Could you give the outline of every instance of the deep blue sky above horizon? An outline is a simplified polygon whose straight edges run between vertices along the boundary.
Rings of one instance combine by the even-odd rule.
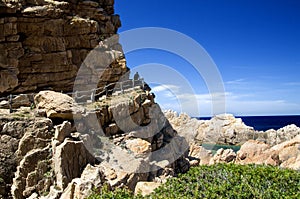
[[[121,16],[122,26],[118,31],[121,32],[142,27],[161,27],[178,31],[194,39],[206,50],[217,66],[223,79],[226,93],[226,112],[238,115],[300,115],[300,109],[300,1],[296,0],[209,0],[191,0],[187,1],[161,0],[131,0],[127,1],[121,0],[115,0],[115,12]],[[126,54],[127,61],[130,68],[149,63],[158,63],[173,67],[189,79],[196,94],[199,102],[200,116],[211,115],[208,91],[201,77],[193,77],[192,72],[188,63],[165,52],[151,51],[150,49]],[[152,85],[160,105],[166,109],[172,108],[180,112],[180,107],[172,97],[170,92],[159,85]],[[198,116],[193,110],[194,103],[189,107],[183,110],[193,116]],[[169,89],[181,90],[180,85],[169,85]],[[146,79],[147,74],[142,74]]]

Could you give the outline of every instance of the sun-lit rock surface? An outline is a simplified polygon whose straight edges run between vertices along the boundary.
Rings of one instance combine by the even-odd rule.
[[[277,130],[270,129],[270,130],[263,132],[254,130],[254,128],[244,124],[241,118],[236,118],[230,114],[225,114],[217,115],[213,117],[209,120],[199,120],[190,117],[186,114],[179,114],[174,111],[169,110],[164,112],[167,118],[170,122],[173,127],[178,133],[186,138],[190,142],[220,144],[237,145],[241,145],[249,140],[253,139],[262,142],[272,145],[272,146],[290,140],[296,136],[300,134],[300,128],[292,124]]]
[[[114,14],[114,0],[84,1],[73,1],[69,0],[61,1],[47,0],[29,1],[17,0],[13,1],[9,0],[0,0],[0,96],[12,93],[35,92],[41,90],[72,91],[74,80],[80,67],[87,56],[95,47],[99,47],[99,42],[114,35],[117,31],[121,24],[120,20],[118,15]],[[118,81],[121,76],[127,72],[126,62],[123,55],[117,35],[106,44],[103,44],[101,48],[102,52],[92,59],[86,62],[78,81],[84,86],[93,83],[98,84],[93,80],[84,76],[91,75],[94,71],[102,69],[102,77],[97,86],[102,87],[108,83]],[[90,65],[91,62],[97,61],[98,65]]]

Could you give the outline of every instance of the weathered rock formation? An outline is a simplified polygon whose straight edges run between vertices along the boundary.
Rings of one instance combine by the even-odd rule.
[[[100,101],[85,104],[80,107],[65,94],[48,91],[42,91],[34,98],[37,105],[35,109],[21,107],[15,112],[2,115],[0,124],[1,150],[4,160],[0,165],[1,178],[5,181],[0,183],[0,192],[2,197],[8,197],[10,192],[13,198],[86,198],[94,188],[100,190],[106,183],[111,189],[125,186],[133,191],[139,181],[165,182],[169,177],[188,170],[190,165],[187,156],[189,147],[185,139],[179,136],[166,119],[159,106],[155,103],[152,95],[139,88],[135,88],[122,94],[104,98]],[[66,117],[66,114],[72,114],[72,105],[83,110],[75,117]],[[49,93],[56,98],[59,104],[54,111],[59,114],[52,115],[47,112],[53,112],[55,102],[50,100]]]
[[[0,165],[0,178],[2,179],[0,184],[0,197],[7,198],[13,183],[13,177],[19,180],[18,186],[14,188],[14,192],[16,195],[23,194],[22,192],[30,189],[40,191],[46,187],[41,185],[48,180],[43,174],[47,173],[48,169],[49,169],[46,156],[50,153],[46,149],[51,143],[51,137],[54,132],[51,120],[44,118],[27,118],[20,114],[16,114],[12,115],[1,116],[0,121],[0,134],[1,138],[0,147],[1,164]],[[19,191],[21,186],[23,191]]]
[[[227,144],[234,145],[241,144],[252,138],[254,132],[255,132],[253,128],[245,125],[241,119],[235,119],[232,115],[226,114],[222,115],[218,115],[214,117],[210,120],[198,120],[194,118],[190,118],[187,114],[182,114],[178,115],[175,111],[166,111],[165,113],[166,117],[174,128],[180,135],[189,137],[187,139],[191,142],[206,143]]]
[[[300,128],[295,125],[289,125],[277,130],[278,131],[272,129],[265,132],[256,131],[251,127],[245,125],[240,118],[235,118],[231,115],[217,115],[210,120],[202,121],[190,118],[187,114],[182,114],[178,115],[175,111],[167,111],[164,113],[174,129],[189,142],[190,148],[188,156],[191,166],[221,163],[256,164],[265,164],[299,170],[300,168],[300,145],[299,140],[300,132]],[[241,145],[240,149],[237,153],[230,149],[220,149],[214,154],[200,145],[203,143],[220,144],[237,145]]]
[[[237,163],[242,164],[265,164],[287,168],[291,169],[300,170],[300,134],[294,138],[290,140],[274,146],[272,147],[264,143],[252,140],[250,140],[243,145],[237,154]]]
[[[77,0],[56,1],[50,0],[0,0],[0,97],[9,94],[33,93],[29,95],[18,95],[13,97],[10,102],[1,99],[0,122],[0,198],[33,199],[40,198],[86,198],[95,189],[100,191],[105,183],[111,189],[125,186],[133,191],[138,183],[137,192],[150,184],[152,188],[143,192],[148,193],[168,178],[174,176],[178,173],[187,171],[191,165],[206,164],[214,164],[220,162],[228,162],[251,163],[255,160],[260,163],[269,163],[295,169],[299,169],[299,136],[294,138],[299,132],[295,126],[289,126],[277,131],[257,132],[243,124],[241,120],[237,119],[230,115],[215,116],[211,121],[198,121],[185,115],[179,117],[173,112],[166,113],[170,123],[154,100],[154,96],[137,87],[131,88],[124,92],[100,97],[100,101],[85,103],[80,107],[72,97],[55,91],[73,91],[75,78],[75,90],[88,90],[103,87],[108,84],[117,82],[122,78],[128,78],[126,62],[116,33],[120,25],[119,16],[114,14],[113,0]],[[220,149],[215,155],[198,144],[203,142],[234,144],[245,143],[237,154],[230,150]],[[271,144],[284,143],[272,147],[255,141],[259,150],[250,148],[247,142],[251,137]],[[17,109],[12,114],[9,109]],[[286,139],[293,139],[288,142],[283,142]]]
[[[104,0],[92,1],[76,0],[56,1],[50,0],[28,1],[18,0],[14,1],[10,0],[0,0],[0,97],[12,93],[36,92],[40,90],[48,89],[58,91],[72,91],[74,80],[81,65],[82,71],[77,80],[84,86],[90,84],[91,81],[100,87],[117,80],[128,71],[121,47],[116,36],[107,43],[101,41],[114,35],[117,31],[121,24],[118,15],[114,15],[114,0]],[[97,47],[101,49],[96,58],[82,64],[91,50]],[[100,71],[96,80],[85,76],[94,74],[95,70]],[[101,44],[101,48],[99,47],[99,41]]]
[[[192,166],[203,165],[211,165],[219,163],[225,163],[248,164],[262,164],[266,165],[279,166],[283,168],[287,168],[296,170],[300,170],[300,135],[299,135],[288,141],[283,142],[280,144],[273,146],[254,140],[250,140],[243,144],[240,150],[236,153],[231,149],[226,149],[220,148],[214,155],[209,151],[205,149],[201,146],[197,144],[192,145],[190,148],[189,158]]]
[[[168,119],[172,126],[180,135],[185,137],[191,143],[195,142],[198,143],[209,143],[218,144],[237,145],[241,145],[251,139],[266,143],[271,145],[275,145],[291,139],[300,134],[300,128],[295,125],[289,125],[280,129],[276,130],[271,129],[265,132],[261,131],[257,131],[250,127],[244,124],[240,118],[236,118],[232,115],[228,114],[217,115],[213,117],[209,120],[198,120],[194,118],[190,118],[187,114],[182,114],[178,115],[175,111],[166,111],[165,114],[166,118]]]
[[[0,172],[2,180],[0,184],[0,192],[2,197],[8,197],[10,192],[14,198],[86,198],[95,189],[101,190],[105,183],[110,188],[126,186],[132,190],[139,184],[135,191],[141,190],[145,195],[161,183],[165,182],[167,178],[188,170],[190,166],[221,163],[233,163],[246,164],[250,163],[275,165],[287,168],[299,169],[300,155],[300,146],[299,135],[289,140],[274,146],[257,141],[251,140],[243,144],[240,151],[236,153],[229,149],[219,149],[214,155],[195,142],[188,146],[186,140],[181,138],[166,119],[158,106],[153,100],[153,96],[136,87],[129,92],[111,97],[103,98],[100,102],[88,103],[81,107],[85,111],[66,122],[63,114],[51,118],[57,123],[57,117],[61,119],[62,123],[55,126],[45,113],[41,118],[39,107],[43,109],[46,107],[40,106],[33,110],[22,107],[16,112],[10,114],[2,115],[0,122],[1,148],[1,157]],[[36,104],[48,102],[49,91],[37,93]],[[55,92],[57,99],[70,99],[64,94]],[[63,100],[61,106],[63,110],[71,101]],[[150,189],[147,182],[152,182],[153,187]],[[59,114],[63,112],[56,109]],[[48,109],[41,111],[46,113]],[[291,132],[290,127],[286,128]]]

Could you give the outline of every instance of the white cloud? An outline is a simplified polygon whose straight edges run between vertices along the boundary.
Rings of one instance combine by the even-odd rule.
[[[245,80],[247,79],[238,79],[234,80],[225,82],[225,84],[231,85],[242,84],[240,83],[245,83]]]
[[[156,86],[152,88],[152,92],[156,92],[171,91],[176,90],[177,92],[180,88],[181,87],[174,85],[158,85],[160,86]]]
[[[153,90],[156,94],[158,103],[162,106],[163,109],[171,109],[175,110],[179,112],[185,112],[192,116],[208,116],[225,112],[229,113],[233,113],[235,115],[278,115],[283,114],[288,115],[293,114],[300,113],[300,104],[291,103],[287,101],[279,99],[277,100],[264,100],[263,98],[258,100],[253,94],[239,94],[231,92],[208,94],[210,93],[196,94],[186,92],[178,86],[172,85],[166,86],[160,86]]]

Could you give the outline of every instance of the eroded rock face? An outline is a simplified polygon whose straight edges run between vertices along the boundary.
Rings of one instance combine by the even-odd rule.
[[[79,119],[75,121],[75,125],[78,132],[71,133],[71,137],[65,138],[63,142],[57,140],[52,144],[60,144],[56,147],[53,147],[54,151],[69,151],[64,144],[70,139],[78,139],[82,141],[76,141],[84,144],[89,152],[95,156],[96,160],[95,164],[87,167],[93,172],[97,172],[99,176],[97,183],[91,179],[86,178],[83,174],[79,177],[73,176],[68,179],[75,178],[71,181],[67,179],[64,183],[68,173],[58,169],[56,180],[58,185],[63,184],[61,189],[65,189],[62,195],[63,199],[73,197],[84,198],[88,192],[84,187],[92,187],[97,189],[101,189],[100,180],[100,175],[111,189],[118,187],[127,187],[133,191],[138,182],[150,180],[158,182],[163,182],[168,178],[175,175],[180,172],[186,172],[189,168],[189,162],[185,159],[188,148],[187,142],[175,132],[165,118],[159,106],[153,100],[152,94],[147,94],[140,89],[136,89],[130,93],[117,95],[110,102],[108,98],[104,103],[109,105],[100,107],[92,111],[88,111]],[[68,154],[65,159],[74,162],[79,162],[72,160],[73,154]],[[61,164],[63,159],[61,158],[54,161],[56,165]],[[57,130],[63,128],[63,125],[57,127]],[[72,146],[73,153],[78,153]],[[59,168],[66,168],[62,164]],[[62,157],[62,155],[57,155],[57,157]],[[61,138],[58,135],[56,139]],[[96,103],[93,107],[97,107]],[[68,180],[69,184],[65,184]]]
[[[82,173],[80,178],[77,178],[73,179],[66,189],[66,191],[62,194],[61,198],[64,199],[70,199],[74,198],[83,199],[87,198],[92,192],[94,190],[101,189],[105,181],[103,173],[98,167],[90,166],[92,165],[87,165],[83,172]]]
[[[166,111],[165,113],[166,117],[170,122],[173,127],[177,130],[179,134],[187,138],[192,144],[193,142],[204,143],[228,144],[235,145],[240,145],[250,139],[250,138],[255,132],[253,128],[248,126],[243,123],[241,119],[236,118],[232,115],[228,114],[217,115],[210,120],[198,120],[190,117],[186,114],[182,114],[178,115],[175,111]]]
[[[24,157],[17,168],[17,170],[11,190],[13,198],[25,198],[31,196],[35,192],[39,192],[41,193],[48,190],[52,180],[44,175],[50,168],[49,162],[46,160],[49,159],[49,147],[41,149],[36,149],[32,150],[28,153]]]
[[[241,149],[237,154],[230,149],[219,149],[215,155],[198,144],[192,143],[188,144],[186,139],[178,135],[164,116],[158,104],[155,103],[151,94],[145,92],[141,89],[135,89],[128,93],[116,95],[113,99],[109,98],[86,107],[79,120],[65,121],[55,127],[49,118],[43,117],[15,118],[13,114],[0,118],[0,130],[1,158],[0,173],[5,182],[0,184],[0,192],[3,197],[7,197],[10,191],[15,198],[85,198],[90,194],[91,188],[100,190],[105,183],[112,189],[125,186],[132,190],[144,189],[146,194],[160,183],[164,183],[167,179],[181,172],[186,172],[190,166],[221,163],[219,162],[246,164],[252,163],[259,164],[269,164],[294,169],[299,169],[300,155],[300,144],[299,135],[290,140],[274,146],[256,140],[248,141],[242,145]],[[293,126],[284,128],[279,131],[292,133],[295,128]],[[223,126],[232,126],[226,121],[222,120],[221,124],[229,124]],[[53,93],[48,96],[65,95],[60,93]],[[180,122],[184,124],[192,124],[194,122]],[[58,105],[56,111],[61,112]],[[155,182],[150,184],[145,181]],[[181,116],[187,120],[187,116]]]
[[[86,198],[92,188],[100,189],[105,182],[112,189],[119,187],[127,187],[133,191],[138,182],[143,181],[165,182],[167,178],[174,176],[178,173],[189,170],[190,164],[186,157],[189,147],[185,139],[177,134],[166,119],[159,106],[154,101],[152,94],[144,91],[140,88],[135,88],[123,94],[116,95],[92,104],[88,103],[81,108],[85,111],[80,113],[78,118],[64,116],[73,114],[72,110],[77,106],[73,99],[67,95],[50,91],[41,92],[35,96],[36,110],[25,109],[33,114],[23,115],[18,112],[8,114],[0,120],[1,143],[4,148],[5,164],[0,164],[1,170],[7,186],[3,183],[0,187],[4,197],[8,196],[7,191],[15,198],[70,198],[75,197]],[[9,175],[5,176],[6,163],[12,163],[9,169]],[[43,110],[46,114],[43,118],[34,114]],[[49,113],[54,111],[60,117],[51,117]],[[17,116],[24,117],[24,121],[18,118],[8,118]],[[61,119],[58,124],[57,118]]]
[[[114,14],[114,0],[86,1],[50,1],[46,0],[34,1],[26,1],[18,0],[14,1],[6,0],[0,0],[0,95],[5,95],[9,93],[35,92],[41,90],[72,91],[74,80],[80,67],[87,56],[95,47],[99,47],[99,42],[114,35],[117,31],[121,24],[118,15]],[[96,81],[85,77],[85,75],[91,75],[96,69],[102,71],[101,79],[97,86],[101,87],[108,83],[117,81],[127,70],[126,63],[117,36],[107,44],[101,44],[101,53],[97,54],[97,59],[92,59],[92,65],[89,61],[85,63],[79,81],[84,86]]]
[[[50,144],[52,135],[54,132],[52,123],[49,119],[43,118],[27,118],[10,116],[6,117],[1,115],[0,120],[0,149],[1,151],[0,156],[1,160],[0,167],[0,176],[3,180],[0,184],[0,197],[8,198],[12,184],[13,180],[15,176],[14,172],[17,172],[17,167],[22,160],[25,155],[30,151],[37,148],[43,148]],[[21,190],[21,192],[30,187],[34,189],[32,184],[29,183],[36,182],[34,179],[38,179],[42,176],[35,175],[32,173],[30,180],[28,177],[28,186],[22,180],[27,179],[27,174],[35,170],[30,170],[31,167],[26,166],[29,170],[24,173],[20,179],[21,181],[17,180],[18,182],[17,190]],[[40,169],[45,168],[41,162]],[[25,159],[23,164],[26,163]],[[30,162],[33,164],[35,162]]]
[[[293,124],[286,126],[277,130],[272,129],[265,132],[263,133],[267,135],[267,139],[260,139],[263,141],[273,146],[277,144],[279,144],[285,141],[288,141],[292,139],[298,135],[300,135],[300,128]]]
[[[193,119],[189,116],[187,114],[183,113],[179,115],[174,111],[166,111],[164,113],[166,117],[172,126],[180,135],[185,137],[190,144],[194,143],[195,139],[196,138],[201,124],[197,119]]]
[[[66,188],[68,185],[68,183],[72,181],[72,179],[79,177],[81,173],[85,167],[88,163],[94,163],[94,159],[92,155],[89,154],[82,141],[74,141],[67,139],[65,139],[63,143],[57,146],[54,146],[53,149],[54,155],[53,153],[54,170],[56,177],[57,186],[58,186],[62,189]]]
[[[243,145],[240,150],[237,154],[237,163],[242,164],[249,164],[253,163],[258,164],[266,164],[288,168],[298,170],[300,169],[300,134],[294,138],[290,140],[274,146],[272,147],[269,145],[256,141],[250,140]]]
[[[190,143],[196,142],[197,143],[213,143],[218,144],[237,145],[241,145],[250,140],[255,140],[269,144],[273,146],[289,140],[300,134],[300,128],[292,124],[277,130],[272,129],[264,132],[262,131],[257,131],[252,127],[245,125],[240,118],[235,118],[233,115],[227,114],[216,115],[209,120],[198,120],[190,117],[186,114],[182,114],[178,115],[175,111],[165,111],[166,118],[169,120],[172,126],[180,135],[185,137]]]

